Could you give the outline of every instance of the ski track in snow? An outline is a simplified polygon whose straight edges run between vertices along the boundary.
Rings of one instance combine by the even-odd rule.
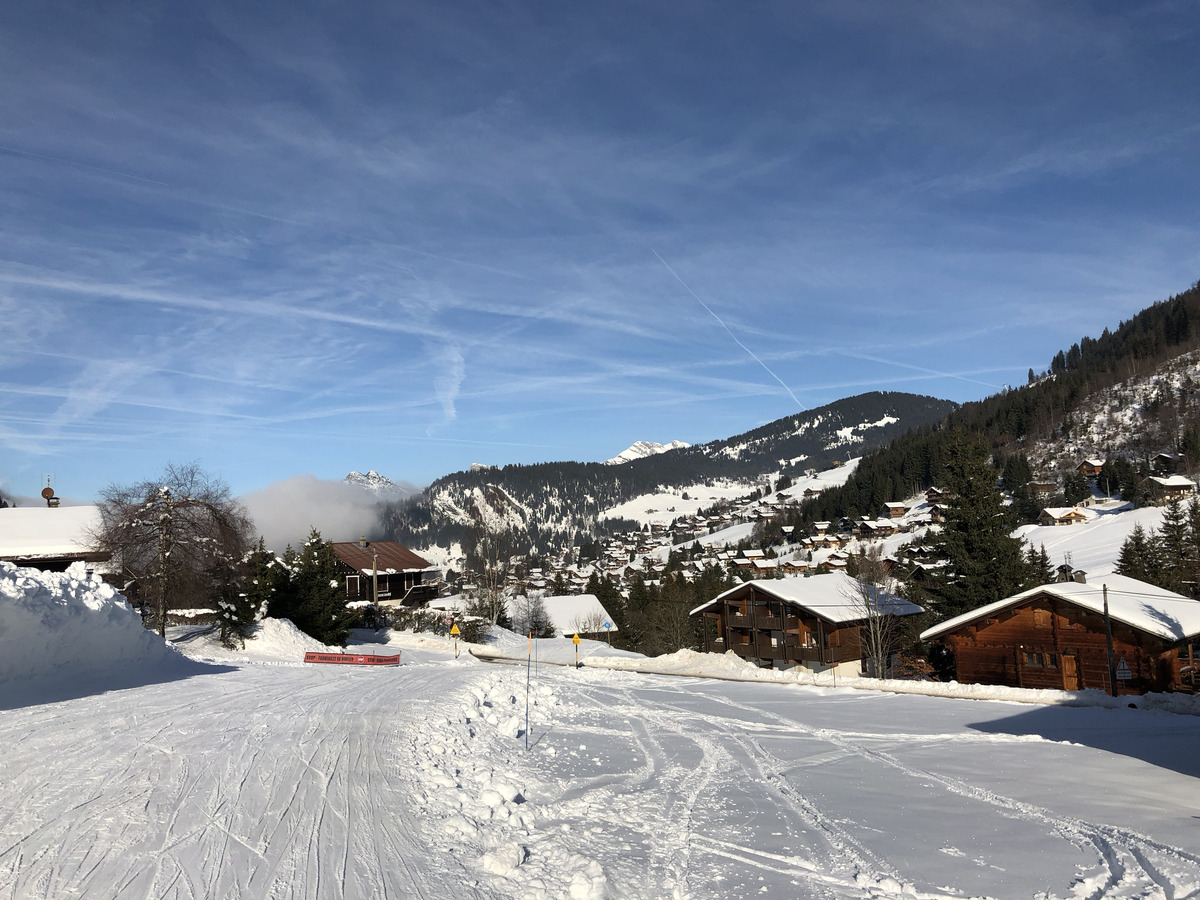
[[[1059,750],[1066,755],[1091,751],[1029,735],[946,730],[893,719],[877,732],[858,709],[946,709],[943,701],[807,693],[790,688],[543,667],[531,681],[529,750],[524,749],[526,670],[412,653],[402,669],[340,671],[321,667],[251,666],[227,673],[0,713],[0,898],[120,897],[125,898],[516,898],[520,900],[702,900],[759,896],[798,898],[1165,898],[1200,898],[1200,854],[1128,828],[1069,814],[997,791],[981,755]]]

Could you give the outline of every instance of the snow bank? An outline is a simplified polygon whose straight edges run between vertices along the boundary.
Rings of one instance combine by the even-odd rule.
[[[94,674],[100,671],[120,671],[124,676],[140,668],[151,668],[182,661],[179,654],[142,626],[141,620],[115,589],[101,581],[98,576],[87,577],[85,563],[75,563],[64,573],[49,573],[0,562],[0,684],[14,680]]]
[[[612,657],[590,657],[583,662],[586,667],[646,673],[825,687],[847,688],[950,698],[1017,702],[1026,704],[1086,707],[1124,708],[1131,706],[1181,714],[1200,715],[1200,697],[1184,694],[1156,694],[1111,696],[1100,690],[1065,691],[947,682],[897,680],[837,676],[800,669],[781,670],[759,667],[739,657],[732,650],[722,654],[704,653],[691,650],[682,650],[659,657],[635,659]]]
[[[243,647],[230,649],[221,644],[218,634],[215,630],[199,639],[180,644],[180,649],[194,659],[209,661],[274,664],[287,663],[302,664],[306,652],[338,652],[341,648],[328,646],[300,631],[289,619],[265,618],[248,630]]]

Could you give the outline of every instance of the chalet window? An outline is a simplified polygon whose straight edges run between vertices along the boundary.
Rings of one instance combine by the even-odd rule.
[[[1192,659],[1192,645],[1188,644],[1183,644],[1178,649],[1178,659]]]
[[[1051,653],[1034,652],[1026,651],[1024,655],[1026,668],[1049,668],[1054,669],[1058,667],[1058,663],[1057,654]]]
[[[1033,609],[1033,615],[1034,625],[1037,627],[1049,627],[1051,624],[1051,614],[1049,610],[1037,609]]]
[[[346,593],[348,597],[356,597],[360,595],[360,577],[357,575],[348,575],[346,578]]]

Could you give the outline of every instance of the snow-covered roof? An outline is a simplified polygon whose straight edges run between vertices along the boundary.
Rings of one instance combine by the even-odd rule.
[[[55,507],[36,507],[0,508],[0,559],[28,559],[79,556],[92,552],[90,530],[100,525],[99,509],[95,506]]]
[[[615,632],[619,630],[615,622],[596,596],[591,594],[552,596],[542,598],[543,606],[557,634],[563,636],[571,636],[581,629],[586,629],[591,633],[606,631]],[[521,598],[507,600],[510,617],[515,614]],[[603,629],[603,622],[608,622],[612,628]]]
[[[828,574],[809,577],[750,581],[729,590],[691,611],[694,615],[751,586],[762,593],[810,612],[830,622],[837,624],[868,618],[863,606],[862,594],[863,584],[841,571]],[[881,591],[880,602],[883,611],[898,615],[910,615],[923,612],[922,607],[888,593]]]
[[[1077,507],[1045,507],[1042,512],[1044,515],[1048,515],[1056,519],[1060,519],[1069,516],[1074,515],[1086,518],[1086,514]]]
[[[1017,605],[1044,593],[1096,613],[1103,613],[1103,587],[1107,584],[1110,616],[1115,620],[1168,641],[1183,640],[1200,634],[1200,602],[1129,577],[1112,574],[1104,576],[1102,583],[1065,582],[1048,584],[1031,589],[950,619],[923,632],[921,640],[934,639],[976,620]]]
[[[1149,476],[1149,479],[1165,488],[1181,488],[1196,489],[1196,484],[1190,479],[1181,475],[1172,475],[1170,476]]]

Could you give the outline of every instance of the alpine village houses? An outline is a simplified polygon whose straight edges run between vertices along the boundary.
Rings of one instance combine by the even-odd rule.
[[[851,676],[860,674],[862,666],[860,627],[874,614],[906,616],[923,612],[921,607],[887,593],[872,594],[869,602],[862,591],[874,590],[841,571],[818,576],[750,581],[734,587],[690,612],[703,618],[704,650],[716,653],[734,652],[740,657],[761,666],[785,669],[796,667]]]
[[[1087,583],[1083,572],[1074,572],[1071,580],[1039,586],[955,617],[922,632],[921,640],[941,642],[955,652],[958,682],[1063,690],[1100,689],[1111,692],[1105,613],[1106,600],[1111,628],[1118,692],[1132,694],[1167,691],[1194,691],[1200,655],[1200,602],[1131,578],[1114,574],[1104,576],[1103,584]]]

